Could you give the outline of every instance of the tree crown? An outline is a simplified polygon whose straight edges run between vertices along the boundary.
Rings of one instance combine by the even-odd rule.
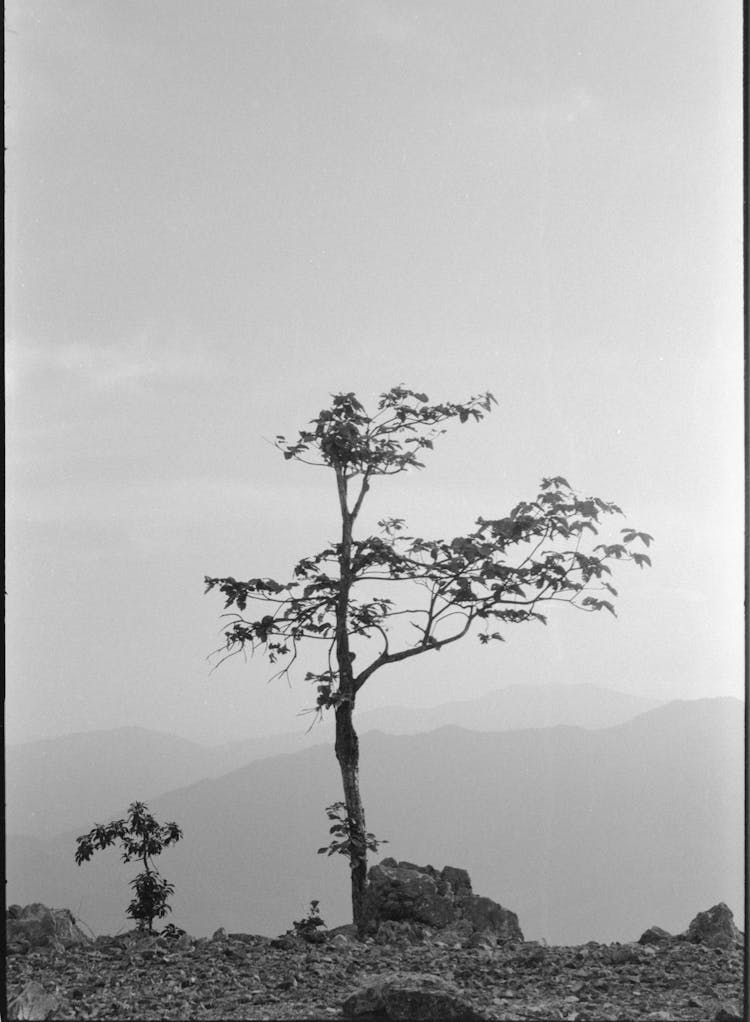
[[[335,473],[343,527],[342,540],[296,562],[290,581],[206,577],[206,591],[216,588],[224,595],[229,624],[224,634],[226,655],[262,648],[272,663],[284,662],[279,674],[287,673],[303,640],[319,641],[327,645],[328,669],[305,675],[317,688],[317,710],[321,712],[351,696],[341,688],[341,655],[337,671],[332,658],[354,640],[376,649],[365,666],[351,677],[353,694],[381,667],[445,646],[467,635],[476,624],[480,643],[504,640],[497,627],[533,621],[547,623],[540,605],[563,601],[583,612],[615,611],[613,600],[619,595],[610,580],[613,561],[629,561],[642,568],[651,563],[647,554],[634,549],[634,542],[649,546],[653,537],[632,528],[621,529],[619,541],[583,549],[587,536],[596,537],[604,518],[624,514],[617,505],[597,497],[581,497],[562,476],[544,478],[535,499],[519,502],[502,518],[477,518],[473,530],[448,540],[407,535],[403,518],[381,519],[376,534],[355,540],[351,531],[374,477],[393,475],[423,466],[421,459],[450,419],[481,421],[497,402],[489,392],[460,403],[430,404],[427,395],[398,386],[381,395],[375,414],[369,415],[353,393],[337,394],[293,443],[278,435],[275,443],[286,459],[329,468]],[[391,597],[395,589],[410,584],[410,606],[401,608]],[[403,638],[402,620],[407,619],[415,632],[410,641]],[[415,585],[421,598],[416,606],[411,605]]]

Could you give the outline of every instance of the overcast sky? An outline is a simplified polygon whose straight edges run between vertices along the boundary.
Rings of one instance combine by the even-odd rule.
[[[743,456],[741,262],[741,5],[733,0],[448,0],[11,0],[6,8],[8,452],[7,738],[12,741],[133,723],[212,742],[307,726],[295,713],[314,702],[301,665],[291,690],[259,659],[211,670],[205,656],[220,643],[220,598],[202,595],[204,574],[286,578],[295,561],[337,535],[335,486],[325,471],[285,462],[265,439],[301,428],[338,390],[353,390],[367,403],[398,382],[448,401],[490,389],[500,405],[483,424],[455,425],[422,473],[381,481],[372,490],[363,530],[386,514],[406,517],[413,534],[449,537],[536,494],[541,476],[563,474],[580,492],[618,502],[632,524],[655,535],[652,571],[623,566],[617,619],[556,608],[548,627],[525,625],[486,649],[474,639],[379,674],[362,691],[358,705],[431,705],[513,683],[588,682],[663,699],[743,694]]]

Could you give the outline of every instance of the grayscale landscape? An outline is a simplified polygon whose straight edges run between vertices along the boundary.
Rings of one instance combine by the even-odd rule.
[[[741,1022],[745,958],[746,645],[742,6],[733,0],[250,0],[8,0],[5,10],[6,465],[5,694],[6,1018],[22,1020],[470,1019],[476,1022]]]
[[[564,944],[635,940],[650,922],[676,932],[687,927],[692,907],[727,902],[742,929],[743,879],[743,703],[730,698],[672,702],[609,728],[593,729],[567,724],[504,732],[471,732],[454,724],[412,736],[363,731],[363,787],[371,827],[390,841],[382,853],[399,859],[468,868],[476,888],[519,913],[528,939]],[[337,794],[336,765],[327,744],[256,760],[218,776],[210,771],[211,750],[204,750],[204,775],[175,790],[173,775],[159,773],[159,749],[178,765],[183,743],[153,733],[98,735],[98,759],[90,735],[58,741],[68,755],[64,778],[88,778],[87,803],[78,798],[78,827],[46,837],[9,833],[7,870],[9,902],[67,905],[98,934],[127,929],[122,892],[127,871],[113,851],[80,868],[73,861],[75,838],[95,821],[123,815],[128,797],[143,797],[159,819],[180,820],[185,841],[164,854],[164,871],[176,885],[172,922],[198,936],[219,928],[277,936],[316,898],[331,927],[347,922],[348,906],[344,864],[314,854],[326,834],[320,806]],[[565,717],[576,707],[584,720],[601,714],[608,695],[611,709],[622,707],[617,693],[594,689],[588,708],[575,688]],[[13,750],[9,750],[9,819],[32,816],[34,796],[13,786]],[[111,769],[119,773],[123,795],[107,803]],[[52,757],[34,768],[40,782],[60,760]],[[31,772],[29,755],[40,747],[24,747],[26,777]],[[118,743],[133,756],[118,755]]]

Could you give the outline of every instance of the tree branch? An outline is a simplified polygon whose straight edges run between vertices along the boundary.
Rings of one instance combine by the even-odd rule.
[[[464,637],[467,633],[475,615],[470,611],[467,615],[466,624],[460,631],[443,640],[429,639],[428,643],[405,649],[389,654],[382,654],[354,679],[355,693],[360,689],[373,673],[383,666],[392,664],[432,650],[437,651],[443,647]]]

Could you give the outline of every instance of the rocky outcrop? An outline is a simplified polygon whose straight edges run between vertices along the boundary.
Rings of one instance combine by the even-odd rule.
[[[463,995],[458,987],[434,975],[405,973],[376,981],[355,991],[342,1003],[342,1011],[345,1018],[355,1019],[362,1016],[387,1020],[466,1020],[470,1022],[482,1022],[485,1016],[477,1012]]]
[[[708,910],[698,913],[691,922],[687,930],[676,936],[657,926],[652,926],[643,933],[637,942],[641,945],[664,945],[674,941],[687,942],[725,949],[738,948],[744,946],[744,935],[735,925],[732,911],[723,903],[719,903]]]
[[[499,942],[524,941],[516,914],[491,899],[473,894],[470,877],[465,870],[448,866],[440,871],[429,865],[422,867],[409,862],[387,858],[371,868],[368,875],[367,910],[371,927],[376,933],[381,926],[391,932],[395,923],[421,924],[441,930],[455,930],[457,924],[462,923],[469,933],[481,931],[492,933]]]
[[[90,939],[78,926],[71,912],[66,909],[50,909],[39,902],[23,907],[15,905],[9,907],[6,913],[6,940],[9,951],[18,953],[41,947],[59,947],[66,948],[90,943]]]
[[[421,923],[441,929],[454,920],[456,915],[451,885],[432,866],[420,867],[408,862],[398,862],[387,857],[378,865],[371,867],[368,876],[367,909],[368,915],[376,924],[382,921],[405,921]]]
[[[719,903],[706,911],[701,912],[694,918],[681,938],[693,943],[702,944],[714,947],[729,948],[742,945],[744,941],[744,936],[734,923],[733,914],[726,904]]]

